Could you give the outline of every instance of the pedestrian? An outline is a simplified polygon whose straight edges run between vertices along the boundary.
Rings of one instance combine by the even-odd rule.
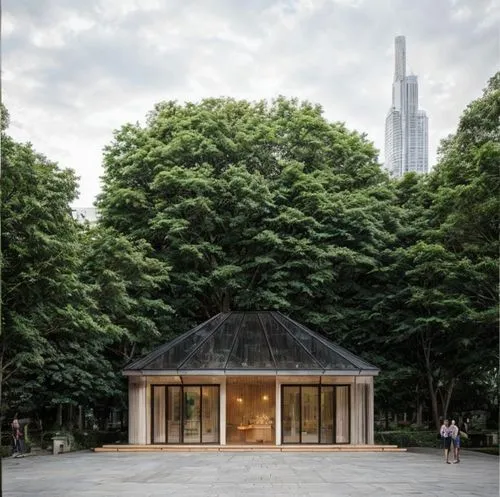
[[[23,457],[24,447],[24,435],[20,424],[16,414],[13,420],[11,426],[12,430],[13,446],[13,457]]]
[[[449,423],[448,419],[444,419],[442,427],[441,425],[440,433],[443,443],[445,459],[446,464],[451,464],[449,461],[449,453],[451,445],[451,435],[450,430]]]
[[[452,419],[450,428],[449,429],[452,442],[453,446],[454,459],[453,464],[456,464],[460,462],[459,456],[461,440],[460,437],[460,431],[454,419]]]
[[[465,418],[462,422],[459,427],[458,438],[458,444],[456,447],[455,460],[456,458],[457,463],[460,463],[460,454],[462,441],[468,439],[469,423],[469,419]]]

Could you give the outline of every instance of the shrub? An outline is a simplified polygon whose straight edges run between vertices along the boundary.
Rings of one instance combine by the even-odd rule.
[[[375,432],[375,442],[380,444],[389,445],[397,445],[400,447],[436,447],[439,443],[436,432],[432,431],[399,430],[401,431],[397,431]]]
[[[12,448],[9,444],[9,446],[5,445],[1,445],[0,448],[0,457],[7,457],[11,456],[12,452]]]
[[[90,449],[107,444],[123,443],[127,441],[127,433],[118,431],[73,431],[76,449]]]

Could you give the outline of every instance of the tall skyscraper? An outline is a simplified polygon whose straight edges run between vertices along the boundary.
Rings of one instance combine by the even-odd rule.
[[[417,75],[406,75],[406,45],[404,36],[396,36],[395,41],[395,68],[392,89],[392,105],[387,115],[385,125],[385,167],[393,177],[400,177],[407,172],[428,173],[428,119],[426,113],[418,108],[418,86]]]

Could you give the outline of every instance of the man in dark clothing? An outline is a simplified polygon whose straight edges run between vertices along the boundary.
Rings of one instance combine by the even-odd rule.
[[[12,429],[13,445],[13,457],[22,457],[24,450],[24,435],[19,421],[16,416],[15,416],[11,425]]]

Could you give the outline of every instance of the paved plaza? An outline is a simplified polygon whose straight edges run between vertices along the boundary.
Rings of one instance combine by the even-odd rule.
[[[114,497],[158,496],[195,497],[265,497],[269,496],[304,497],[348,496],[379,497],[418,496],[435,497],[498,497],[498,457],[464,452],[461,465],[446,465],[441,458],[441,452],[429,449],[403,453],[135,453],[100,453],[82,452],[51,456],[27,457],[23,459],[3,459],[3,497]]]

